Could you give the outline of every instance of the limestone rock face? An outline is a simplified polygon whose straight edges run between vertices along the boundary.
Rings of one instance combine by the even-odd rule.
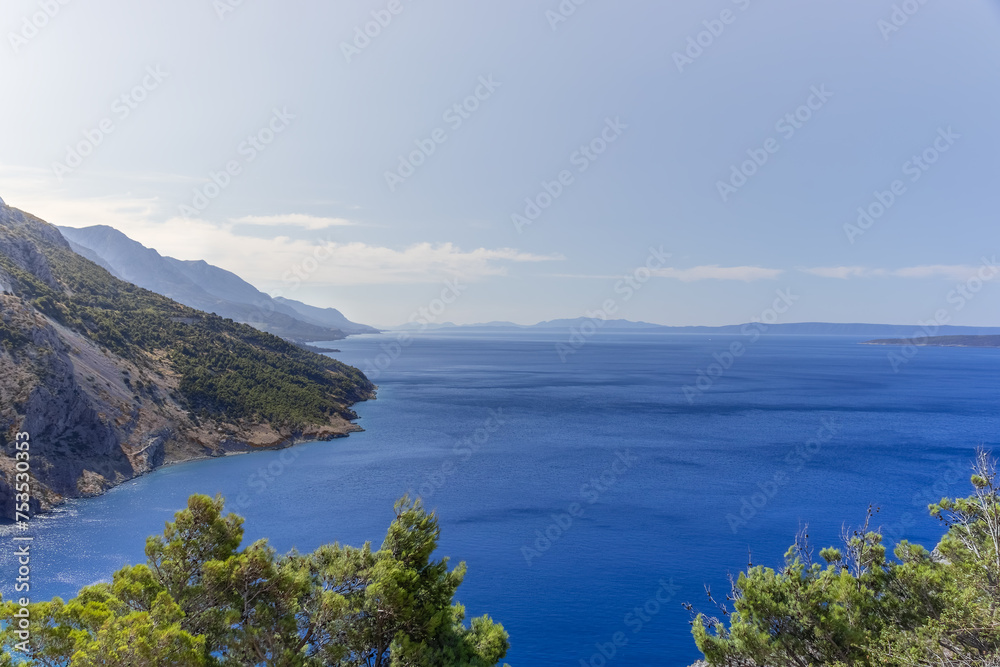
[[[0,295],[0,311],[5,331],[19,332],[24,338],[21,347],[0,346],[0,439],[4,456],[0,457],[0,517],[13,518],[12,488],[16,432],[28,432],[34,510],[47,509],[65,498],[97,495],[116,484],[156,468],[167,461],[167,444],[180,426],[188,425],[189,419],[178,405],[158,405],[147,397],[136,397],[124,380],[141,372],[133,364],[99,349],[94,343],[48,320],[13,295]],[[152,385],[146,392],[161,392],[169,388]]]

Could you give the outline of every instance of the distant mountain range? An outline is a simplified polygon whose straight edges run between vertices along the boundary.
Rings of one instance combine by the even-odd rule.
[[[737,334],[755,332],[780,335],[875,336],[911,337],[921,335],[921,327],[917,325],[868,324],[860,323],[780,323],[769,325],[744,324],[717,326],[667,326],[619,319],[602,321],[582,317],[571,319],[559,319],[541,322],[533,325],[522,325],[504,321],[462,325],[446,322],[438,324],[427,324],[411,323],[393,328],[402,331],[414,331],[419,330],[456,332],[494,332],[571,330],[598,325],[597,331],[640,332],[674,334]],[[1000,335],[1000,327],[941,326],[935,333],[954,336]]]
[[[191,307],[254,326],[259,329],[298,342],[327,341],[341,339],[350,334],[377,333],[378,329],[350,321],[336,309],[314,307],[297,301],[281,298],[272,298],[235,274],[203,261],[184,261],[161,255],[155,250],[144,246],[112,227],[100,225],[83,228],[58,227],[74,251],[104,268],[117,277]]]
[[[235,274],[202,261],[184,261],[162,255],[109,226],[100,225],[84,228],[58,227],[74,251],[106,269],[117,277],[196,309],[214,313],[296,342],[332,341],[354,334],[379,333],[379,329],[350,321],[335,308],[320,308],[282,297],[272,298]],[[753,331],[764,334],[884,337],[905,338],[921,335],[920,326],[853,323],[779,323],[768,325],[741,324],[718,326],[670,326],[620,319],[602,321],[581,317],[545,321],[530,325],[499,321],[462,325],[449,322],[424,324],[409,323],[389,328],[400,331],[438,331],[459,333],[556,331],[598,325],[597,331],[638,332],[673,334],[739,334]],[[1000,327],[941,326],[934,334],[958,336],[1000,335]]]

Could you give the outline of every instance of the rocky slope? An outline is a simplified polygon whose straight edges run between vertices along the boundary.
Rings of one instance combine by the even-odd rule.
[[[34,511],[48,509],[66,498],[96,495],[117,484],[165,464],[238,451],[286,446],[301,439],[330,439],[357,430],[351,404],[374,397],[374,387],[360,371],[244,325],[195,310],[121,280],[74,252],[56,228],[24,212],[0,205],[0,517],[13,518],[14,434],[30,432]]]

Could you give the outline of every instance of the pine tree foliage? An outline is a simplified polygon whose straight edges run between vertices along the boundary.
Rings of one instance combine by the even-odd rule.
[[[32,633],[26,651],[15,652],[19,639],[13,622],[20,607],[14,600],[0,606],[1,639],[7,664],[42,665],[46,667],[93,667],[110,664],[120,667],[430,667],[434,666],[491,667],[504,658],[510,645],[504,627],[484,615],[465,624],[465,609],[452,601],[466,571],[463,563],[450,570],[447,559],[433,560],[440,533],[437,517],[423,508],[418,500],[400,499],[381,549],[373,552],[369,544],[357,548],[329,543],[308,554],[279,554],[263,539],[241,549],[243,519],[223,512],[223,498],[194,495],[161,535],[148,538],[146,546],[147,563],[123,568],[114,574],[112,582],[88,586],[66,603],[59,598],[29,605]]]
[[[889,557],[880,532],[869,527],[878,510],[871,508],[864,526],[845,535],[844,549],[826,548],[819,552],[820,562],[815,561],[805,533],[787,552],[784,567],[778,570],[753,565],[740,574],[726,603],[717,604],[722,617],[698,614],[693,623],[694,640],[710,664],[733,667],[884,666],[984,667],[1000,664],[1000,492],[996,462],[986,451],[979,451],[973,468],[971,497],[953,499],[945,498],[929,507],[930,514],[940,519],[948,530],[934,552],[902,540]]]

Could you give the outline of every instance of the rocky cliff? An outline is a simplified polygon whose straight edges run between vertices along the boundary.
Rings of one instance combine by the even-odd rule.
[[[301,439],[330,439],[357,430],[350,404],[373,397],[374,387],[360,371],[244,325],[195,310],[118,279],[94,263],[74,253],[56,228],[22,211],[0,205],[0,517],[13,518],[13,478],[15,433],[29,432],[34,511],[48,509],[66,498],[96,495],[117,484],[165,464],[236,451],[285,446]]]

